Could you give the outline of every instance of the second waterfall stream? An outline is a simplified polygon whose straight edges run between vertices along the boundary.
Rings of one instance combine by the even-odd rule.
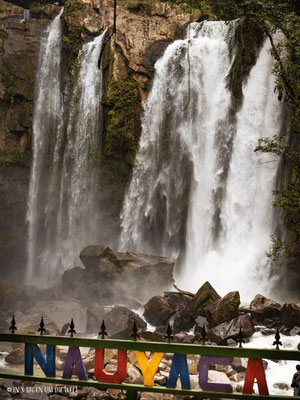
[[[156,64],[152,90],[144,104],[141,138],[131,181],[125,198],[121,215],[121,227],[120,248],[150,252],[172,257],[178,257],[181,266],[176,279],[185,288],[195,292],[206,279],[223,295],[230,290],[239,290],[244,300],[248,300],[260,291],[266,296],[270,288],[271,268],[265,255],[270,245],[270,235],[273,229],[272,191],[275,187],[278,163],[274,164],[271,157],[253,152],[260,138],[271,137],[281,132],[282,108],[274,92],[275,83],[272,74],[273,63],[269,44],[266,40],[243,87],[243,103],[237,112],[232,105],[232,97],[229,87],[229,74],[233,59],[236,22],[206,22],[190,24],[185,40],[177,40],[167,48],[163,56]]]

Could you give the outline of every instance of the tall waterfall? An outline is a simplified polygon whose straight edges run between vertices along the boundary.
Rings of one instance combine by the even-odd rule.
[[[50,25],[41,44],[39,70],[36,85],[36,94],[33,121],[33,162],[31,175],[28,212],[27,216],[29,229],[28,252],[27,281],[42,286],[53,284],[63,270],[76,264],[79,252],[84,246],[96,240],[99,229],[100,207],[97,197],[99,186],[99,161],[102,115],[101,101],[102,93],[102,70],[98,65],[101,51],[106,32],[83,46],[79,56],[79,75],[72,94],[69,107],[64,104],[60,83],[61,45],[61,32],[60,13]]]
[[[244,102],[236,116],[231,107],[231,95],[227,87],[228,74],[232,63],[231,52],[235,23],[227,25],[223,22],[205,22],[200,24],[191,24],[185,40],[179,40],[170,45],[161,59],[156,63],[153,87],[145,104],[140,144],[131,181],[122,209],[120,247],[124,249],[136,249],[155,252],[174,257],[179,256],[181,243],[185,240],[185,255],[180,254],[182,267],[177,278],[182,286],[191,290],[197,290],[205,280],[209,280],[219,292],[224,294],[230,290],[240,290],[244,299],[264,289],[269,277],[269,269],[264,252],[269,246],[269,235],[272,230],[272,211],[271,200],[276,174],[276,166],[266,157],[253,152],[259,137],[272,136],[280,131],[281,107],[273,91],[272,59],[267,42],[262,49],[243,90]]]

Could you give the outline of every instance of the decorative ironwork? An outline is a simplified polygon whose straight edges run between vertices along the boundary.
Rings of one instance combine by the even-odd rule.
[[[69,327],[70,329],[69,328],[68,333],[70,333],[70,337],[73,337],[74,333],[76,334],[76,330],[74,329],[75,327],[74,322],[72,317],[71,322]]]
[[[13,316],[11,322],[11,326],[9,327],[9,331],[10,330],[13,335],[17,329],[16,324],[15,318],[13,314]]]
[[[165,337],[167,340],[169,344],[173,338],[172,334],[173,332],[172,328],[170,324],[169,323],[166,331],[167,335]]]
[[[134,321],[132,331],[131,337],[136,341],[139,336],[138,333],[138,329],[136,323],[136,321]]]
[[[280,340],[280,336],[279,329],[277,329],[275,336],[275,342],[274,340],[273,345],[276,345],[276,349],[279,350],[279,345],[283,346],[282,345],[282,342]]]
[[[98,336],[101,336],[101,339],[105,339],[105,336],[107,336],[106,327],[103,319],[101,326],[100,331]]]
[[[240,326],[239,332],[237,336],[236,342],[239,344],[239,347],[242,347],[242,343],[245,343],[244,339],[243,341],[244,336],[243,332],[241,327]]]
[[[203,344],[204,346],[207,340],[207,333],[205,327],[205,325],[203,325],[201,332],[201,340]]]
[[[39,327],[38,332],[40,332],[40,335],[44,335],[42,334],[47,331],[46,330],[44,327],[45,327],[44,321],[42,316],[41,321]]]

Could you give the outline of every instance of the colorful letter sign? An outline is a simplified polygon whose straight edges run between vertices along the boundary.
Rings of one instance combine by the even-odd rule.
[[[95,354],[95,363],[94,374],[96,379],[101,382],[114,383],[119,383],[123,382],[126,378],[127,374],[127,352],[123,350],[118,350],[118,359],[117,370],[113,374],[105,372],[104,365],[104,349],[96,349]]]
[[[259,391],[259,394],[265,395],[269,395],[269,393],[266,378],[262,360],[254,359],[249,359],[248,361],[245,378],[245,383],[243,389],[243,393],[246,394],[252,394],[253,392],[253,388],[255,379],[256,379]]]
[[[72,369],[75,365],[77,372],[78,378],[81,380],[88,380],[88,378],[85,367],[83,361],[81,357],[80,349],[78,347],[70,346],[67,355],[65,362],[65,366],[63,372],[63,378],[67,379],[71,379],[72,375]]]
[[[219,392],[223,392],[232,393],[232,387],[230,384],[222,383],[208,383],[208,368],[209,364],[227,365],[231,364],[233,359],[229,357],[221,357],[205,356],[201,356],[199,363],[199,383],[200,387],[204,390]]]
[[[43,355],[39,347],[35,344],[25,344],[25,375],[33,375],[33,359],[34,357],[47,377],[56,377],[55,352],[55,346],[51,345],[47,345],[46,350],[47,358]]]
[[[149,364],[149,361],[145,353],[140,351],[135,351],[136,356],[138,360],[140,367],[141,370],[144,377],[144,386],[153,386],[154,384],[154,376],[163,357],[164,353],[154,353],[150,362]]]
[[[170,372],[169,375],[166,385],[169,388],[175,388],[179,377],[181,381],[181,385],[182,389],[191,389],[191,387],[188,368],[187,362],[186,355],[176,354],[174,354]]]

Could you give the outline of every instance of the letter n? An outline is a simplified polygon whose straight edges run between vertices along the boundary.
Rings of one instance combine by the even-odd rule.
[[[78,378],[81,380],[88,380],[88,378],[84,364],[81,355],[79,347],[71,346],[70,345],[65,362],[65,365],[62,378],[67,379],[71,379],[72,375],[72,369],[75,365],[77,372]]]
[[[46,345],[46,351],[47,357],[44,356],[39,347],[35,344],[25,344],[25,375],[33,375],[33,371],[34,359],[35,358],[41,368],[47,377],[56,377],[55,352],[55,346],[51,345]]]
[[[249,359],[248,361],[245,378],[245,381],[243,389],[243,394],[252,394],[255,380],[256,379],[260,395],[269,395],[269,393],[266,378],[262,360],[254,359]]]
[[[117,370],[113,373],[107,373],[104,368],[104,349],[95,349],[95,362],[94,375],[96,379],[100,382],[115,383],[119,383],[123,382],[126,378],[127,374],[127,351],[123,350],[118,350],[118,359]]]

